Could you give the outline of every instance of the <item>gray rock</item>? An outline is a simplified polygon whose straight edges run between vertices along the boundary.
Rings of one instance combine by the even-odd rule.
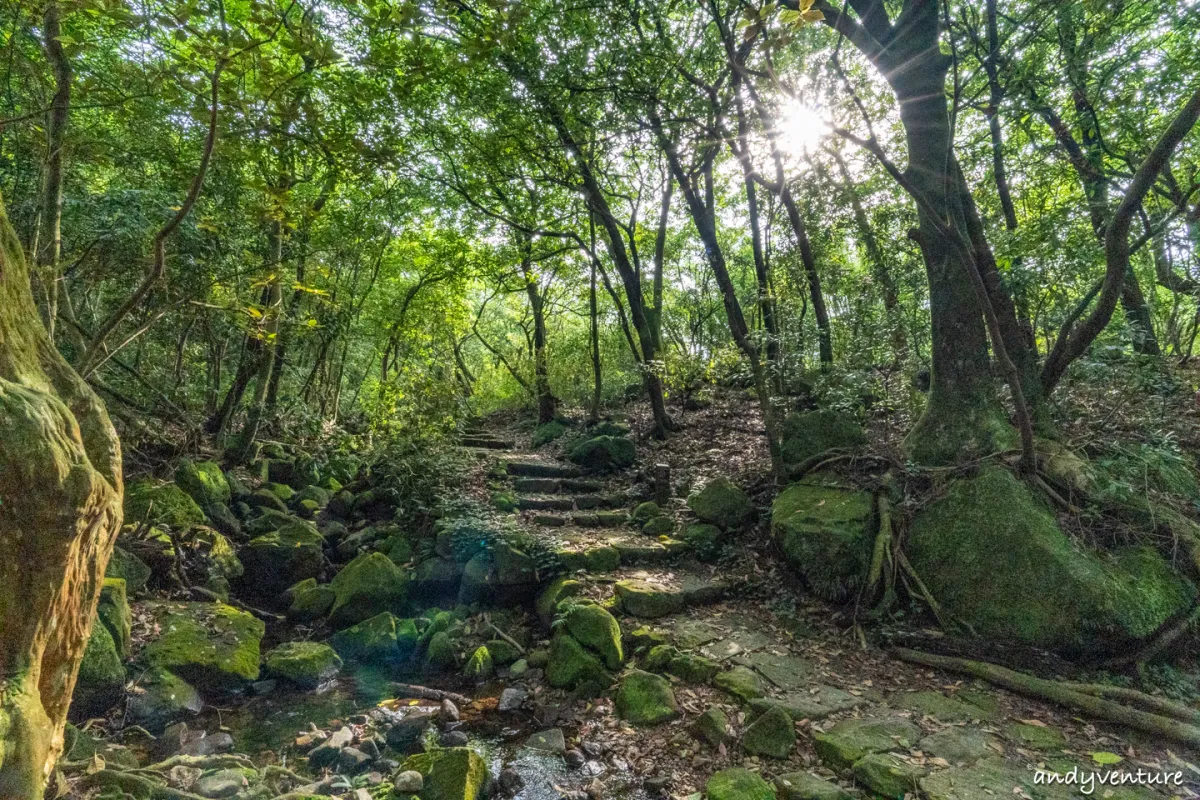
[[[444,721],[454,722],[458,722],[460,718],[460,714],[456,705],[450,699],[443,699],[440,708],[441,716]]]
[[[423,777],[420,772],[413,770],[406,770],[396,775],[393,779],[393,792],[396,794],[419,794],[423,789]]]
[[[186,737],[178,752],[180,755],[199,756],[207,756],[230,752],[233,750],[234,743],[230,734],[221,732],[208,736],[202,730],[194,737]]]
[[[332,734],[322,743],[309,752],[309,766],[316,770],[332,765],[337,762],[340,752],[353,741],[353,731],[348,727],[343,727]]]
[[[237,769],[222,769],[202,776],[195,784],[192,790],[194,794],[213,799],[237,797],[248,786],[248,782],[242,771]]]
[[[586,759],[583,753],[577,749],[570,749],[563,752],[564,760],[568,767],[575,768],[580,768],[586,763]]]
[[[337,763],[339,771],[350,774],[356,774],[362,771],[370,764],[373,759],[368,754],[357,748],[353,747],[345,747],[339,753],[337,759]]]
[[[404,717],[395,722],[386,732],[386,741],[389,746],[401,751],[406,751],[416,745],[425,731],[432,724],[437,712],[431,708],[418,706],[408,709]]]
[[[514,797],[525,785],[524,779],[516,769],[510,767],[501,771],[498,778],[498,783],[501,793],[507,797]]]
[[[440,744],[444,747],[465,747],[469,742],[469,738],[465,732],[454,730],[456,731],[448,731],[442,734],[440,738]]]
[[[509,687],[504,689],[499,699],[498,706],[498,710],[502,712],[507,712],[516,711],[520,709],[527,697],[527,691],[519,687]]]
[[[525,746],[532,749],[555,754],[563,754],[566,749],[565,737],[562,730],[557,727],[531,735]]]

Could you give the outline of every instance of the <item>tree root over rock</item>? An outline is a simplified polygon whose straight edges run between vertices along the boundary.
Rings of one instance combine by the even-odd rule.
[[[985,662],[935,655],[905,648],[895,648],[890,652],[903,661],[973,676],[1022,695],[1048,701],[1105,720],[1118,723],[1137,730],[1157,735],[1195,747],[1200,747],[1200,726],[1184,721],[1180,714],[1188,712],[1187,720],[1200,723],[1199,715],[1185,708],[1134,690],[1090,684],[1076,684],[1039,678]],[[1103,698],[1102,694],[1142,705],[1171,715],[1148,712]]]

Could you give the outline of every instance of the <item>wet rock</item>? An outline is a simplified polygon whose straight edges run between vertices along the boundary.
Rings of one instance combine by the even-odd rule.
[[[192,790],[194,794],[213,799],[228,798],[236,797],[249,787],[249,782],[245,773],[242,769],[222,769],[205,774],[197,780]]]
[[[822,779],[805,772],[794,772],[777,776],[774,782],[782,800],[854,800],[854,795],[834,783]]]
[[[709,779],[706,785],[707,800],[775,800],[776,795],[773,787],[757,774],[742,768],[734,768],[719,771]]]
[[[724,711],[717,707],[712,707],[699,716],[691,726],[691,732],[698,738],[714,747],[730,742],[733,738],[729,725],[728,718]]]
[[[507,687],[502,692],[498,702],[498,710],[502,712],[510,712],[519,710],[525,701],[528,694],[526,690],[519,687]]]
[[[586,759],[583,753],[577,749],[568,749],[563,754],[564,760],[567,766],[571,768],[580,768],[586,763]]]
[[[330,588],[335,592],[335,601],[330,613],[330,621],[336,628],[352,625],[384,611],[401,612],[408,597],[408,573],[395,565],[391,560],[381,553],[364,553],[344,567],[331,581]]]
[[[616,706],[621,717],[632,724],[640,726],[652,726],[674,719],[679,715],[678,704],[669,683],[660,676],[638,670],[633,670],[624,676],[616,697]]]
[[[335,634],[331,640],[332,646],[342,658],[365,664],[395,664],[403,660],[415,651],[419,639],[413,619],[398,619],[389,612],[384,612]]]
[[[563,754],[566,750],[565,736],[561,728],[553,728],[531,735],[526,742],[526,746],[532,749],[557,755]]]
[[[336,763],[342,750],[350,745],[353,740],[353,731],[348,727],[343,726],[332,734],[323,742],[311,750],[308,755],[309,766],[313,769],[320,769],[331,766]]]
[[[404,716],[392,724],[387,730],[385,737],[388,745],[403,752],[415,747],[419,742],[424,733],[433,723],[439,711],[429,707],[419,706],[414,706],[405,710]]]
[[[297,641],[284,644],[267,653],[264,660],[268,673],[272,676],[286,680],[303,688],[314,689],[333,679],[341,669],[343,664],[342,660],[332,648],[322,643]]]
[[[151,602],[143,607],[151,614],[162,633],[159,637],[146,645],[141,656],[146,665],[167,670],[203,689],[222,690],[234,689],[259,677],[260,643],[265,631],[264,623],[251,615],[221,603],[193,603]]]
[[[118,546],[114,548],[105,572],[105,578],[119,578],[125,581],[127,595],[136,595],[144,590],[151,576],[151,569],[142,560],[122,547]]]
[[[747,727],[743,735],[743,748],[751,754],[780,759],[786,758],[795,744],[796,734],[792,718],[782,709],[772,708]]]
[[[337,767],[339,771],[348,774],[356,774],[364,770],[373,760],[370,755],[355,747],[349,746],[342,749],[337,757]]]
[[[252,539],[241,551],[241,557],[244,568],[243,583],[248,590],[259,596],[273,597],[298,582],[318,575],[323,563],[323,538],[313,524],[294,518],[287,524],[275,530]]]
[[[702,522],[715,525],[724,530],[736,530],[752,520],[756,511],[748,496],[738,487],[724,477],[719,477],[709,481],[688,499],[688,506]]]
[[[404,762],[403,769],[417,771],[423,775],[422,800],[479,800],[490,783],[490,775],[486,764],[478,754],[466,747],[453,747],[411,756]]]
[[[440,715],[443,721],[458,722],[460,718],[460,712],[456,705],[449,699],[443,699],[440,706]]]
[[[166,670],[153,668],[139,674],[128,695],[126,709],[128,722],[142,727],[155,734],[161,731],[169,724],[183,717],[193,716],[201,711],[203,707],[201,696],[195,688],[181,678]]]
[[[423,790],[424,779],[421,773],[415,770],[405,770],[396,774],[392,780],[394,794],[418,794]]]
[[[512,797],[519,793],[525,786],[525,782],[523,778],[516,769],[510,767],[502,770],[499,775],[498,780],[498,786],[501,793],[507,797]]]
[[[837,724],[825,732],[814,734],[813,741],[817,754],[827,766],[838,771],[848,770],[861,758],[871,753],[885,752],[910,747],[921,738],[921,730],[909,720],[897,718],[862,718],[846,720]]]
[[[469,742],[469,736],[463,731],[454,730],[443,733],[439,740],[442,747],[465,747]]]

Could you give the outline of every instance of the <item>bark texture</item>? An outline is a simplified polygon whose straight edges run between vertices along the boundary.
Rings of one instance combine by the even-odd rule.
[[[0,672],[0,797],[16,800],[37,800],[60,752],[68,707],[90,630],[105,567],[122,520],[122,483],[120,445],[103,404],[52,346],[35,306],[22,250],[0,202]]]

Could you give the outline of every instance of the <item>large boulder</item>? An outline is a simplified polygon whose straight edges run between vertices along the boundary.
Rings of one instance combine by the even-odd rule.
[[[712,524],[726,530],[733,530],[741,527],[755,516],[755,508],[745,492],[724,477],[718,477],[708,481],[699,491],[688,497],[688,506],[702,522]]]
[[[244,567],[243,586],[259,596],[275,596],[290,586],[304,579],[317,577],[323,564],[323,538],[314,525],[297,519],[293,519],[276,530],[254,538],[242,549],[241,560]]]
[[[335,634],[331,640],[332,646],[342,658],[366,664],[395,664],[410,656],[416,649],[419,639],[414,620],[410,619],[399,619],[389,612],[383,612]]]
[[[742,768],[729,768],[716,773],[706,783],[706,793],[708,800],[775,800],[776,792],[773,786],[765,781],[758,773]]]
[[[195,582],[202,577],[204,586],[221,596],[227,596],[231,583],[244,575],[244,568],[231,542],[224,535],[209,527],[197,526],[190,529],[185,536],[179,538],[180,549],[189,557],[189,564],[196,564],[199,568],[199,574],[191,572],[189,576]]]
[[[633,442],[623,437],[603,435],[581,440],[572,445],[567,455],[568,459],[588,471],[602,473],[615,471],[631,466],[635,458],[635,447]]]
[[[125,581],[127,594],[135,595],[144,590],[152,574],[149,566],[137,556],[117,545],[113,550],[105,572],[105,578],[118,578]]]
[[[861,425],[853,415],[846,412],[829,409],[792,413],[784,420],[781,433],[781,449],[785,463],[795,465],[833,449],[853,449],[866,444],[866,435]]]
[[[414,771],[422,774],[423,784],[420,794],[422,800],[478,800],[485,796],[491,778],[486,762],[474,751],[465,747],[450,747],[410,756],[401,767],[403,771]]]
[[[189,495],[202,509],[215,505],[228,506],[232,499],[231,488],[219,465],[210,461],[196,461],[185,460],[179,464],[175,472],[175,484]]]
[[[144,608],[153,618],[161,634],[143,648],[141,658],[147,667],[167,670],[203,689],[218,691],[235,689],[259,677],[260,643],[265,631],[264,623],[251,615],[221,603],[202,603],[148,602]]]
[[[175,483],[160,484],[148,479],[142,479],[126,484],[124,500],[124,519],[129,525],[147,522],[152,525],[167,525],[174,529],[181,530],[193,525],[206,525],[207,517],[197,503]]]
[[[199,692],[190,684],[167,670],[153,668],[139,673],[128,697],[126,711],[128,722],[140,726],[157,735],[169,724],[185,717],[193,716],[202,710],[203,702]]]
[[[559,633],[552,641],[548,660],[545,670],[546,678],[550,685],[559,688],[574,689],[585,685],[600,690],[612,684],[612,677],[605,669],[600,659],[581,645],[575,638],[565,633]]]
[[[872,518],[873,506],[871,493],[823,483],[818,477],[791,486],[776,498],[772,507],[772,536],[787,560],[803,577],[814,593],[833,601],[844,600],[865,581],[871,557],[873,542]]]
[[[652,726],[675,719],[680,714],[678,704],[669,682],[661,676],[639,670],[632,670],[623,677],[616,696],[616,707],[621,718],[636,726]]]
[[[329,583],[335,598],[330,614],[331,623],[336,627],[347,627],[384,611],[399,613],[404,609],[408,597],[409,573],[399,567],[382,553],[374,552],[361,554],[343,568]]]
[[[106,626],[97,621],[93,625],[80,667],[71,702],[70,713],[72,719],[81,720],[104,714],[124,698],[126,674],[122,660],[112,636]]]
[[[1161,556],[1149,548],[1127,548],[1113,554],[1085,549],[1068,538],[1058,526],[1052,513],[1008,470],[994,466],[969,479],[954,482],[945,496],[917,513],[910,527],[905,549],[914,568],[947,614],[970,625],[978,635],[1068,652],[1097,647],[1114,649],[1126,647],[1151,637],[1166,623],[1192,606],[1196,588],[1175,573]]]
[[[314,689],[329,682],[338,674],[343,664],[342,660],[332,648],[322,643],[306,641],[295,641],[285,643],[267,653],[263,659],[268,673],[271,677],[283,679],[304,688]]]
[[[608,670],[619,670],[624,660],[621,629],[617,620],[601,606],[590,603],[572,604],[566,612],[564,619],[568,631],[579,643],[599,654]]]

